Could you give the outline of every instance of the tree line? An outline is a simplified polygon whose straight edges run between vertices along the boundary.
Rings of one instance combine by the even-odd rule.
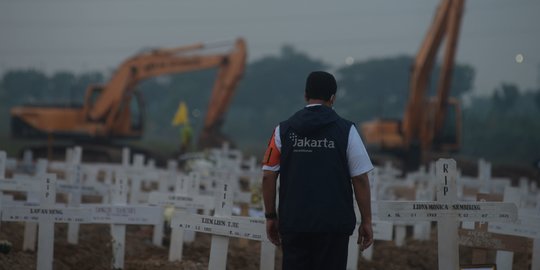
[[[344,117],[358,124],[376,118],[402,118],[409,91],[409,78],[413,56],[399,56],[374,59],[337,67],[316,59],[290,46],[284,46],[278,55],[264,57],[249,63],[225,118],[223,130],[240,148],[249,153],[261,155],[275,126],[304,105],[303,93],[306,75],[313,70],[330,70],[338,79],[338,90],[335,110]],[[451,90],[451,94],[456,97],[471,96],[465,104],[463,114],[463,148],[460,154],[474,158],[481,157],[498,162],[524,163],[531,164],[540,157],[540,89],[520,89],[512,83],[504,82],[489,96],[479,96],[472,93],[475,71],[469,64],[457,64],[454,69]],[[164,76],[147,80],[136,86],[145,99],[146,118],[144,139],[139,143],[165,151],[177,148],[180,140],[180,129],[170,125],[180,101],[185,101],[189,107],[190,121],[196,131],[201,128],[211,90],[217,70],[209,70]],[[0,82],[0,149],[10,143],[9,132],[9,109],[14,106],[36,103],[61,104],[82,104],[86,88],[89,84],[104,83],[110,74],[95,72],[77,74],[67,71],[48,75],[38,70],[13,70],[4,73]],[[430,93],[434,93],[439,66],[435,66],[430,82]]]

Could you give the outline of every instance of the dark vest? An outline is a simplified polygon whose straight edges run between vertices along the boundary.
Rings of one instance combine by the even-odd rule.
[[[340,117],[330,108],[323,106],[316,106],[302,109],[290,118],[280,124],[280,137],[282,142],[280,164],[279,213],[279,227],[281,232],[329,232],[352,233],[356,223],[353,205],[353,194],[348,164],[346,154],[349,133],[352,123]]]

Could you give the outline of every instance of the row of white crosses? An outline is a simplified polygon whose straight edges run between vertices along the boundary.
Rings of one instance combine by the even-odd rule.
[[[37,212],[24,207],[14,210],[16,212],[3,212],[11,215],[9,221],[24,220],[35,220],[48,225],[49,229],[54,227],[54,222],[61,222],[68,221],[72,223],[76,222],[93,223],[106,223],[111,224],[111,232],[113,236],[113,251],[114,257],[113,268],[122,268],[123,264],[125,232],[125,224],[156,224],[157,219],[162,218],[161,211],[153,209],[147,206],[139,206],[127,205],[127,178],[122,170],[115,171],[116,176],[115,187],[112,197],[112,205],[85,205],[82,207],[59,211],[47,207],[43,212],[53,212],[59,215],[53,221],[31,216],[25,211],[29,211],[33,213]],[[41,231],[47,229],[46,225],[40,226],[40,238],[38,244],[38,262],[39,269],[50,269],[52,266],[52,247],[47,249],[42,247],[43,243],[47,243],[52,244],[54,239],[52,233],[48,238],[43,238]],[[56,178],[52,175],[47,175],[48,198],[54,202],[54,196],[50,195],[55,193],[57,185],[53,184]],[[269,245],[263,245],[265,250],[270,250],[273,252],[263,252],[267,261],[260,265],[267,267],[273,265],[268,262],[273,261],[274,255],[273,249],[267,247]],[[258,223],[260,231],[264,232],[264,220],[259,220]],[[240,229],[234,236],[240,235],[245,237],[246,233],[242,234]],[[85,214],[80,217],[75,215],[79,210]],[[42,160],[37,163],[47,163]],[[59,207],[62,209],[69,209],[71,208]],[[43,204],[38,206],[43,209]],[[261,236],[257,239],[261,240]]]
[[[275,248],[266,238],[264,218],[257,217],[231,216],[233,209],[233,200],[244,205],[252,204],[252,193],[240,190],[239,181],[241,177],[248,179],[248,185],[253,185],[262,178],[260,169],[257,165],[254,156],[246,162],[242,162],[242,154],[237,150],[230,150],[226,144],[220,149],[211,150],[211,159],[215,162],[216,166],[208,171],[210,175],[206,184],[207,189],[215,186],[216,201],[214,214],[196,215],[183,212],[173,220],[173,230],[178,227],[199,232],[216,234],[219,236],[213,236],[209,269],[225,269],[226,253],[228,242],[227,237],[238,237],[242,240],[247,239],[261,241],[261,269],[274,269]],[[243,208],[241,214],[245,215],[249,212]],[[187,220],[180,224],[175,224],[180,220]],[[263,207],[259,204],[254,206]]]
[[[42,270],[46,270],[53,269],[54,235],[54,223],[72,223],[76,222],[80,223],[89,221],[91,212],[90,209],[75,208],[71,208],[60,205],[56,205],[56,175],[52,174],[40,174],[41,179],[40,184],[41,188],[39,204],[31,206],[18,206],[2,207],[2,221],[11,221],[36,222],[39,224],[38,229],[38,242],[37,269]]]
[[[377,210],[376,203],[378,196],[378,186],[380,174],[379,168],[376,168],[369,173],[370,188],[371,190],[372,212],[372,222],[373,236],[374,240],[392,241],[392,235],[393,224],[390,222],[380,220],[377,216]],[[358,231],[361,221],[359,210],[355,201],[354,205],[355,209],[355,214],[358,220],[354,231],[349,240],[348,250],[347,265],[346,269],[349,270],[358,269],[358,262],[359,246],[357,242],[358,238]],[[362,252],[362,256],[367,260],[371,260],[373,255],[374,244]]]
[[[95,174],[92,185],[82,185],[82,172],[80,164],[82,150],[79,146],[67,151],[66,169],[64,173],[66,181],[57,180],[56,185],[56,192],[67,194],[68,198],[68,206],[75,208],[81,206],[81,195],[96,195],[103,196],[107,192],[106,188],[95,181]],[[27,200],[26,204],[38,204],[40,185],[39,180],[47,171],[47,160],[39,160],[34,170],[32,170],[28,160],[24,160],[25,171],[35,171],[35,175],[27,175],[15,174],[11,181],[4,181],[0,182],[0,190],[11,191],[17,191],[26,193]],[[23,250],[34,251],[37,231],[37,223],[31,222],[26,222],[25,226]],[[78,244],[78,239],[79,223],[68,223],[68,234],[67,239],[70,244]],[[31,157],[30,153],[26,152],[25,157]]]
[[[436,221],[438,229],[438,264],[440,270],[452,270],[459,269],[459,244],[458,227],[459,221],[497,222],[501,223],[514,222],[517,218],[517,208],[515,204],[511,203],[481,202],[459,201],[457,195],[456,179],[457,175],[456,161],[449,159],[440,159],[436,164],[437,186],[436,192],[437,197],[437,201],[378,201],[378,214],[380,219],[395,221]]]
[[[504,270],[508,270],[512,269],[513,261],[513,252],[522,252],[526,253],[530,252],[530,248],[529,239],[533,239],[532,261],[532,269],[540,269],[540,264],[537,258],[540,257],[540,244],[538,239],[540,239],[540,208],[535,209],[518,209],[518,219],[513,223],[499,223],[493,222],[486,224],[476,224],[463,223],[463,230],[460,231],[460,244],[485,249],[492,249],[497,250],[496,261],[497,269]],[[505,202],[509,202],[520,205],[520,192],[519,188],[511,187],[506,187],[503,196]],[[473,263],[478,264],[486,263],[486,257],[485,252],[479,251],[473,252]],[[493,200],[495,196],[488,194],[479,194],[479,198],[483,200]]]
[[[530,248],[528,243],[528,239],[533,239],[532,262],[532,269],[540,269],[540,242],[538,239],[540,236],[540,195],[537,191],[537,186],[535,182],[529,183],[529,179],[521,178],[519,182],[519,187],[511,187],[511,180],[503,178],[495,178],[491,177],[491,165],[483,160],[479,160],[479,174],[478,179],[463,179],[460,184],[464,189],[469,189],[469,194],[463,193],[463,197],[470,198],[475,193],[479,192],[478,196],[482,197],[493,198],[495,194],[500,194],[504,201],[514,203],[518,208],[518,217],[517,221],[513,223],[499,224],[492,222],[486,225],[463,222],[464,230],[460,231],[460,243],[465,245],[488,249],[493,249],[497,250],[496,262],[497,269],[508,270],[512,269],[513,261],[513,252],[530,252]],[[473,260],[481,261],[486,259],[484,252],[477,251],[473,255]],[[537,209],[525,209],[533,207]]]
[[[481,158],[478,162],[478,175],[476,178],[464,176],[459,175],[457,184],[458,186],[458,197],[467,200],[476,200],[476,193],[495,194],[502,194],[506,186],[511,186],[511,182],[510,179],[504,178],[500,178],[492,177],[491,170],[491,164]]]
[[[384,167],[381,168],[376,181],[372,187],[376,187],[372,192],[377,200],[433,200],[435,187],[433,179],[435,177],[434,166],[430,167],[429,171],[422,167],[418,172],[406,174],[406,178],[399,178],[400,172],[396,169],[392,168],[388,162]],[[414,238],[418,240],[428,240],[431,233],[431,226],[430,222],[417,222],[400,220],[394,222],[394,237],[395,245],[399,247],[405,245],[406,231],[407,226],[413,226]],[[373,214],[376,215],[376,210]],[[373,208],[377,208],[375,205]]]
[[[114,268],[123,268],[125,241],[125,225],[130,224],[156,224],[163,218],[158,207],[142,206],[132,206],[126,205],[127,193],[127,183],[126,178],[120,170],[117,174],[112,196],[112,205],[78,205],[74,207],[67,207],[55,203],[58,183],[55,174],[48,174],[40,173],[35,177],[42,182],[32,183],[19,180],[2,180],[0,184],[18,184],[12,190],[38,192],[41,198],[38,203],[34,202],[24,206],[2,207],[2,221],[23,221],[27,226],[35,222],[39,223],[38,240],[38,250],[37,269],[42,270],[52,269],[52,265],[54,245],[54,223],[61,223],[77,224],[82,223],[97,223],[112,224],[111,231],[113,240]],[[25,245],[33,246],[33,240],[29,240],[33,234],[25,230]],[[73,242],[77,242],[78,233],[68,229],[68,238]],[[38,164],[45,164],[46,160],[39,160]],[[5,153],[0,155],[0,161],[5,157]],[[37,168],[43,168],[43,165]]]
[[[92,223],[123,224],[112,226],[112,234],[114,241],[114,251],[115,257],[114,264],[115,268],[123,268],[123,252],[125,228],[125,224],[153,224],[162,217],[155,207],[139,207],[125,206],[124,198],[127,193],[127,183],[121,173],[117,178],[112,201],[116,205],[80,205],[80,197],[76,199],[76,205],[68,208],[54,204],[58,188],[80,195],[81,191],[81,182],[80,165],[74,171],[69,167],[66,174],[72,178],[71,183],[59,184],[54,174],[46,174],[47,160],[38,160],[37,165],[37,175],[33,177],[19,177],[15,174],[15,179],[4,180],[0,181],[0,189],[14,191],[26,192],[29,201],[26,206],[3,208],[3,221],[25,221],[25,234],[23,248],[27,250],[34,250],[35,244],[35,222],[40,223],[39,229],[38,256],[38,269],[51,269],[54,237],[54,223],[67,222],[71,225],[79,223]],[[78,243],[78,227],[68,227],[68,241],[74,244]],[[40,196],[48,200],[34,201],[35,193],[44,193]],[[0,154],[0,166],[5,158],[5,153]],[[46,179],[46,188],[37,180]],[[80,149],[75,149],[76,155],[80,156]],[[86,214],[79,216],[79,211]],[[48,218],[47,214],[55,218]],[[5,172],[3,165],[1,170]]]
[[[190,213],[185,211],[179,212],[174,217],[171,224],[172,229],[185,230],[191,230],[203,233],[213,234],[211,242],[209,265],[209,270],[222,270],[226,269],[227,253],[230,237],[250,239],[251,240],[261,241],[261,254],[260,269],[268,270],[274,269],[275,253],[275,247],[266,238],[266,231],[265,220],[261,218],[242,217],[238,216],[232,216],[232,212],[233,202],[232,203],[233,191],[226,181],[219,184],[221,192],[216,192],[215,210],[213,215],[202,215]]]
[[[175,212],[190,211],[199,209],[204,210],[212,210],[214,207],[214,197],[209,195],[200,195],[198,191],[198,178],[197,174],[193,174],[189,175],[178,175],[174,192],[150,192],[149,199],[150,204],[166,207],[173,207],[173,216]],[[171,234],[171,238],[169,252],[169,261],[182,260],[182,252],[183,244],[187,238],[188,242],[193,241],[194,235],[184,235],[184,232],[177,229],[173,228]]]

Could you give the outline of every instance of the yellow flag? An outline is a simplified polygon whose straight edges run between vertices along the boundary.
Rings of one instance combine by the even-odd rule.
[[[172,121],[172,125],[175,126],[184,124],[189,123],[188,114],[188,108],[184,101],[180,102],[179,106]]]

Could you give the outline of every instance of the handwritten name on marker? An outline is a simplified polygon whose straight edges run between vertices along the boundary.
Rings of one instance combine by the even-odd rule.
[[[264,219],[245,217],[219,217],[182,213],[173,219],[171,227],[174,227],[201,232],[233,237],[244,238],[261,241],[266,241],[266,227]]]
[[[386,201],[379,201],[378,204],[379,217],[385,219],[392,218],[392,220],[411,221],[433,221],[445,216],[454,217],[461,221],[502,222],[513,222],[517,217],[515,204],[504,203],[488,202],[452,203],[402,201],[398,203]]]

